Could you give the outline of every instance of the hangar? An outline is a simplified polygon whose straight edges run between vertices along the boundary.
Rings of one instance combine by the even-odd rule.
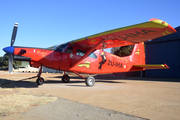
[[[170,68],[171,69],[147,70],[145,72],[145,76],[148,77],[166,78],[180,78],[180,26],[175,28],[177,31],[177,33],[173,33],[173,34],[158,38],[154,39],[151,41],[149,41],[145,42],[146,61],[146,64],[163,64],[163,63],[167,64]]]

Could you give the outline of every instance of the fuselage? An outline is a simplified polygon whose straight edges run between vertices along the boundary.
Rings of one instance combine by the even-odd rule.
[[[60,45],[50,49],[33,48],[23,47],[19,47],[13,46],[14,50],[12,50],[14,55],[17,55],[26,58],[30,58],[29,61],[31,66],[36,67],[43,66],[54,69],[58,70],[67,71],[74,71],[82,73],[99,74],[108,73],[125,72],[132,71],[136,71],[136,69],[133,69],[133,65],[138,64],[145,64],[144,44],[140,43],[135,45],[131,54],[131,55],[124,57],[120,57],[101,50],[96,50],[87,56],[81,61],[79,61],[81,57],[82,57],[86,54],[87,50],[82,48],[79,48],[70,44],[66,44]]]

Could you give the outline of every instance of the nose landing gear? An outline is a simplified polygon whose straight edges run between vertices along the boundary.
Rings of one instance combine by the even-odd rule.
[[[64,75],[62,77],[62,82],[64,83],[68,83],[70,80],[70,78],[65,72],[64,70]]]
[[[41,77],[40,77],[42,73],[42,67],[41,65],[39,72],[37,76],[38,77],[36,81],[37,85],[42,85],[44,83],[44,79]]]

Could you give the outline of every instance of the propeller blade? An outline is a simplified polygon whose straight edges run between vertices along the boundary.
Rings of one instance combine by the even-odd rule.
[[[10,75],[13,71],[13,55],[11,54],[9,54],[8,67],[8,68]]]
[[[13,46],[15,41],[16,36],[18,27],[18,23],[15,23],[13,30],[12,36],[11,39],[11,46]]]

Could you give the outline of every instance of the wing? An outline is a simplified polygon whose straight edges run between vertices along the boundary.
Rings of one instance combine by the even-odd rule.
[[[131,45],[137,43],[147,41],[151,39],[157,38],[163,36],[176,32],[176,30],[167,23],[161,20],[157,19],[151,19],[147,22],[143,23],[117,29],[111,30],[97,34],[89,36],[79,39],[71,41],[70,40],[70,44],[86,49],[90,49],[96,47],[96,49],[109,48],[123,46]],[[98,43],[99,45],[97,46],[96,46]],[[100,42],[101,42],[100,45],[99,43]]]

